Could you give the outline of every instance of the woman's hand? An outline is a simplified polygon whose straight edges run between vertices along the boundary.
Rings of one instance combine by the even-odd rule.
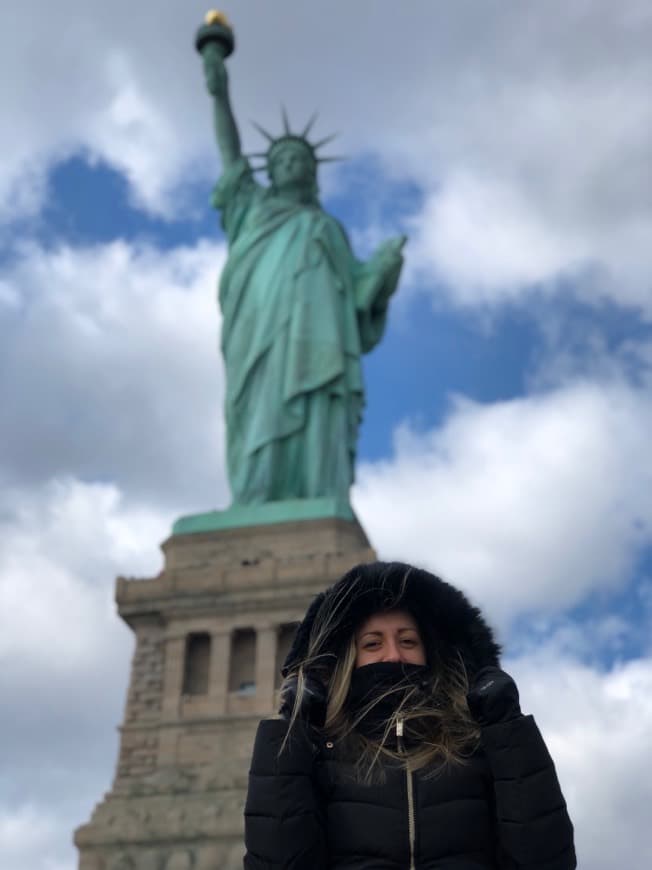
[[[300,704],[297,716],[311,726],[322,729],[326,718],[327,699],[327,690],[321,681],[313,674],[309,672],[303,674],[303,689],[300,700]],[[298,685],[299,679],[297,674],[293,674],[286,678],[281,688],[281,702],[279,712],[280,716],[289,721],[292,717],[296,702],[298,691]]]
[[[473,717],[480,726],[485,726],[514,720],[522,715],[519,703],[519,693],[513,678],[497,667],[485,667],[476,675],[471,689],[467,696],[468,706]]]

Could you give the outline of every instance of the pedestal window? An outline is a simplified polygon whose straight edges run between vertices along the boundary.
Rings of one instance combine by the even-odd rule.
[[[204,695],[208,694],[209,684],[211,649],[211,636],[207,633],[190,633],[186,639],[184,665],[184,673],[182,694],[191,696]]]
[[[255,670],[256,666],[256,631],[252,628],[244,628],[235,630],[232,636],[231,655],[229,681],[229,691],[245,695],[254,694],[256,690]]]

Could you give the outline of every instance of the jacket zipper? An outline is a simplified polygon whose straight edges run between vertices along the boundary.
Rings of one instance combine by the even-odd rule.
[[[408,812],[409,855],[410,859],[409,870],[415,870],[415,846],[416,830],[414,800],[414,792],[413,775],[409,765],[408,759],[406,757],[406,780],[407,790]],[[397,741],[398,749],[401,754],[405,754],[403,739],[403,720],[397,720],[396,729]]]

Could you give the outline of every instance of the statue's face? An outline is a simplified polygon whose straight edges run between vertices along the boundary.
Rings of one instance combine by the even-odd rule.
[[[307,149],[299,143],[289,142],[274,150],[274,155],[269,170],[272,181],[276,188],[280,190],[284,188],[308,187],[313,185],[315,180],[315,167],[313,159]]]

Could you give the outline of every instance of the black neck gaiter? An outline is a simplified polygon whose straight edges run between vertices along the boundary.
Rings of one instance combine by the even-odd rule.
[[[413,708],[412,697],[421,699],[432,689],[432,680],[428,666],[399,662],[377,662],[357,668],[353,671],[346,706],[349,714],[355,723],[355,729],[370,739],[382,739],[389,722],[407,701],[409,707]]]

